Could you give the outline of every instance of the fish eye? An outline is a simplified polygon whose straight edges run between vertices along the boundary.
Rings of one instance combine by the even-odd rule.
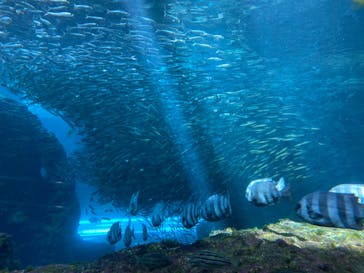
[[[299,202],[297,205],[296,203],[295,210],[296,211],[297,211],[301,208],[301,204]]]

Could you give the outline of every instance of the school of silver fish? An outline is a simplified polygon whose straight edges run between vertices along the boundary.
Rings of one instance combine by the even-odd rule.
[[[59,115],[80,132],[87,149],[87,161],[93,168],[95,182],[105,199],[124,204],[132,192],[142,189],[143,195],[166,201],[178,198],[187,200],[193,190],[186,181],[195,179],[186,175],[184,155],[198,153],[203,169],[193,170],[193,174],[199,175],[216,189],[223,189],[258,178],[278,173],[294,183],[308,182],[314,177],[319,181],[327,173],[340,171],[335,166],[340,165],[339,146],[330,141],[331,133],[343,130],[338,124],[326,122],[332,115],[330,101],[324,91],[337,80],[335,74],[346,68],[343,64],[331,65],[337,58],[323,58],[322,72],[313,70],[308,66],[302,65],[296,78],[285,70],[281,60],[257,53],[248,42],[247,26],[250,16],[275,4],[270,1],[260,1],[259,5],[253,1],[160,1],[92,0],[1,0],[0,5],[0,76],[2,85]],[[340,88],[331,92],[329,96],[342,95],[349,99],[357,94],[354,87],[364,87],[364,79],[351,77],[340,83],[350,85],[352,89]],[[195,144],[176,149],[176,138],[183,138],[183,134],[174,135],[169,125],[174,123],[186,130],[190,139],[184,141]],[[325,86],[319,76],[331,67],[335,67]],[[318,160],[326,164],[317,168]],[[316,83],[317,89],[309,88]],[[318,77],[310,77],[314,72]]]

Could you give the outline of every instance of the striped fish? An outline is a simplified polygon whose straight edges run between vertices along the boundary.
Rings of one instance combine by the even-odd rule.
[[[138,191],[134,193],[133,193],[130,200],[129,205],[128,211],[131,215],[135,216],[137,214],[138,208],[138,203],[139,191]]]
[[[140,256],[141,257],[136,256],[136,263],[148,269],[148,271],[159,271],[163,268],[171,264],[172,264],[172,260],[169,257],[162,253],[158,252],[153,252],[155,253],[146,253]],[[137,271],[140,272],[144,272],[147,270],[142,270],[144,271]]]
[[[226,257],[214,252],[205,250],[201,250],[203,251],[198,251],[190,256],[189,258],[189,262],[192,266],[207,269],[211,269],[225,267],[230,267],[232,264],[230,260]]]
[[[183,226],[186,228],[190,229],[191,228],[197,224],[199,220],[199,208],[197,204],[193,203],[189,203],[184,207],[181,218]]]
[[[230,199],[228,195],[213,194],[215,195],[210,196],[202,205],[200,208],[199,213],[201,217],[207,221],[217,221],[230,217],[231,213],[232,213],[231,210]]]
[[[131,218],[129,218],[129,221],[127,226],[125,230],[124,239],[124,244],[126,248],[127,246],[127,248],[131,245],[133,237],[135,240],[134,230],[135,229],[131,227]]]
[[[117,242],[121,240],[122,236],[122,231],[120,226],[120,222],[115,222],[110,228],[110,229],[107,234],[107,241],[112,245],[116,244]]]
[[[263,206],[270,205],[275,203],[283,196],[289,196],[289,189],[286,185],[285,181],[283,177],[281,177],[278,182],[277,182],[271,178],[266,178],[254,180],[250,182],[246,189],[245,195],[247,200],[252,203],[256,206]]]
[[[364,184],[341,184],[334,187],[329,190],[330,192],[354,194],[357,198],[358,196],[358,202],[362,204],[364,204]]]
[[[152,224],[154,227],[158,227],[161,225],[165,218],[165,206],[164,202],[160,202],[156,204],[153,210],[151,218]]]
[[[147,227],[143,222],[142,227],[142,237],[144,242],[148,240],[148,232]]]
[[[355,229],[359,230],[363,229],[361,221],[364,217],[364,205],[358,203],[357,197],[352,194],[327,192],[313,192],[303,197],[295,208],[298,215],[308,222],[319,225]]]

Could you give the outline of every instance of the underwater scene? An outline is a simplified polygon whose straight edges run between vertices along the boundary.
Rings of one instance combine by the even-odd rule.
[[[286,273],[364,273],[364,0],[210,0],[0,0],[0,272],[197,272]]]

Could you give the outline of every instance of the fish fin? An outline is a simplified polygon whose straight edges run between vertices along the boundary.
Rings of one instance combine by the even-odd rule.
[[[363,219],[364,222],[364,204],[360,203],[358,203],[358,218]]]
[[[280,180],[281,182],[281,179],[283,179],[284,188],[280,191],[281,195],[281,196],[287,198],[290,202],[294,201],[292,199],[291,186],[290,184],[285,182],[283,177],[280,179],[279,178],[278,184]]]
[[[282,176],[278,181],[276,185],[277,190],[281,192],[285,189],[286,185],[285,180]]]
[[[285,179],[282,177],[281,177],[278,182],[276,187],[277,189],[281,194],[281,196],[286,198],[290,201],[292,201],[291,188],[290,184],[285,182]]]

